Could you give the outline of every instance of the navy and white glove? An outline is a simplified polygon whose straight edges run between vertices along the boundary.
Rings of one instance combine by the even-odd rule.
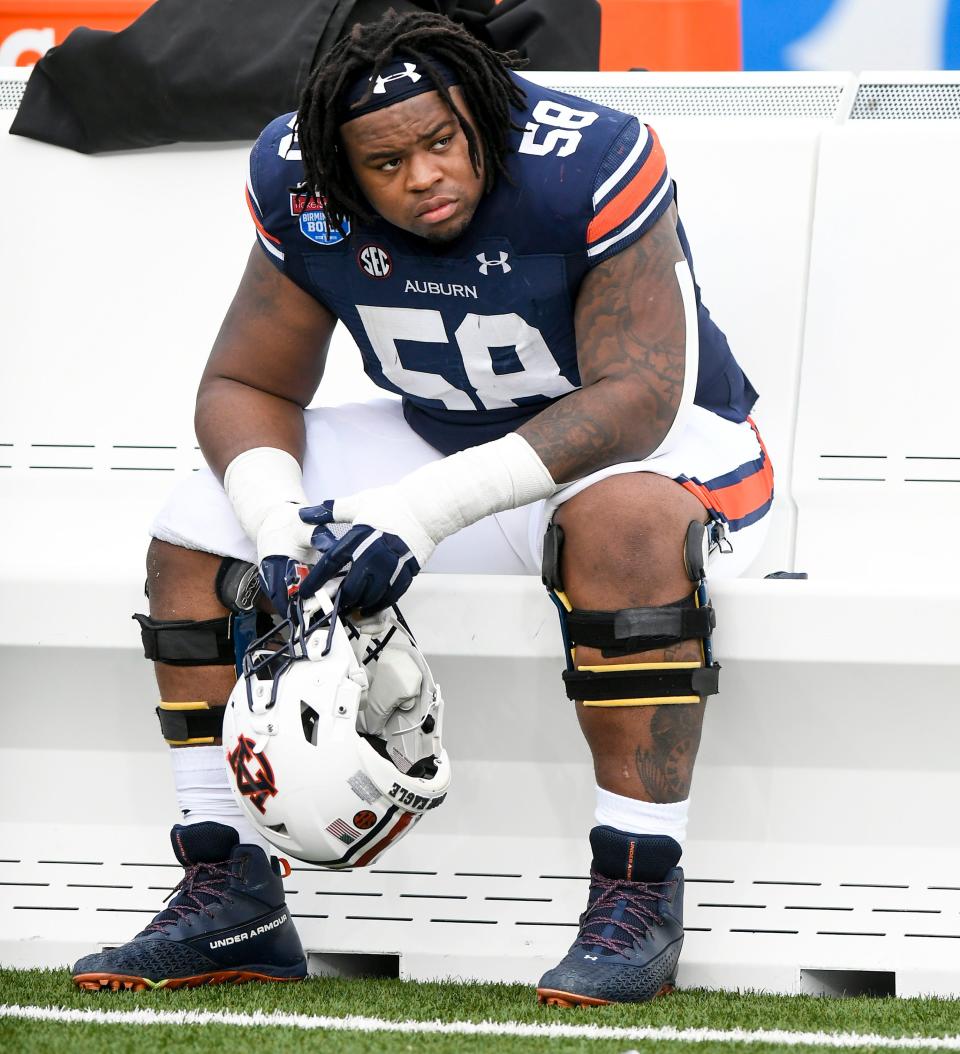
[[[489,514],[518,507],[553,494],[557,486],[538,454],[520,434],[512,433],[502,438],[428,463],[394,483],[307,508],[299,464],[290,453],[274,448],[255,448],[238,455],[227,468],[223,484],[246,535],[255,540],[265,586],[279,612],[283,616],[302,571],[271,558],[291,558],[294,565],[309,563],[316,550],[318,561],[300,582],[299,595],[304,599],[345,570],[341,603],[345,611],[359,609],[362,616],[372,615],[398,601],[443,539]],[[330,529],[333,524],[348,525],[341,537]]]
[[[298,592],[317,554],[311,542],[309,529],[299,517],[299,510],[303,507],[301,503],[287,502],[274,508],[268,513],[258,531],[256,539],[260,582],[274,609],[283,618],[287,617],[290,602]]]
[[[397,602],[443,539],[492,513],[518,507],[553,494],[557,486],[535,450],[517,433],[434,461],[404,476],[395,483],[299,510],[302,522],[316,526],[310,541],[320,552],[319,560],[300,588],[304,598],[349,565],[342,588],[341,603],[347,611],[358,608],[364,617]],[[347,524],[350,528],[338,539],[330,529],[332,524]]]
[[[404,506],[392,487],[384,487],[362,492],[349,498],[326,502],[299,510],[302,521],[313,526],[312,543],[320,554],[317,563],[308,573],[301,586],[301,596],[308,597],[332,578],[346,571],[341,588],[341,608],[347,612],[359,609],[361,616],[366,617],[395,604],[408,588],[435,548],[434,542]],[[349,529],[339,537],[329,527],[334,524],[349,524]]]
[[[283,555],[272,555],[262,559],[258,567],[261,589],[267,594],[274,609],[282,618],[288,617],[290,601],[298,595],[300,588],[310,569],[308,565]]]

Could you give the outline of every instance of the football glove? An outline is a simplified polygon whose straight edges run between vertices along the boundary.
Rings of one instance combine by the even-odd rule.
[[[287,502],[277,506],[267,514],[257,533],[256,541],[260,582],[274,609],[283,618],[287,618],[289,602],[297,592],[317,554],[311,543],[310,532],[299,516],[300,503]]]
[[[371,489],[299,510],[303,523],[315,525],[311,542],[322,554],[300,589],[305,598],[349,564],[340,598],[347,611],[359,607],[362,615],[370,615],[397,602],[443,539],[492,513],[518,507],[555,493],[556,484],[537,453],[522,436],[512,433],[502,438],[440,459],[416,469],[393,484]],[[332,524],[349,524],[349,531],[341,538],[330,530]]]
[[[390,511],[389,486],[299,510],[302,521],[313,526],[312,543],[321,555],[300,586],[303,597],[307,598],[336,575],[346,572],[341,589],[341,604],[344,611],[359,610],[362,617],[372,615],[397,603],[436,546],[421,527],[400,509]],[[352,524],[344,536],[338,538],[330,529],[330,524]],[[417,538],[419,546],[407,541],[409,537]],[[391,530],[392,523],[402,523],[401,527]]]

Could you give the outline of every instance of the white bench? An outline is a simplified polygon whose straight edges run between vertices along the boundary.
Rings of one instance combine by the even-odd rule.
[[[958,223],[949,178],[960,148],[952,121],[863,121],[878,90],[845,74],[625,75],[551,75],[555,84],[647,116],[664,141],[705,299],[762,396],[756,412],[776,467],[778,500],[769,542],[747,578],[715,586],[723,692],[710,706],[693,790],[683,983],[789,991],[829,989],[836,971],[895,971],[898,993],[957,990],[960,972],[949,959],[958,925],[957,883],[958,836],[944,830],[938,806],[960,793],[951,747],[960,731],[951,701],[959,682],[947,535],[954,490],[907,483],[889,468],[882,484],[824,478],[857,474],[830,455],[951,458],[949,399],[960,369],[949,352],[950,298],[926,292],[931,275],[948,283]],[[134,932],[171,876],[164,832],[175,813],[167,759],[151,710],[155,691],[129,612],[140,608],[147,522],[172,480],[200,463],[190,425],[194,386],[252,240],[242,198],[247,145],[178,147],[91,158],[7,136],[0,143],[0,241],[2,388],[0,479],[0,669],[6,732],[0,754],[9,785],[27,789],[0,816],[7,861],[0,864],[1,962],[54,963]],[[341,875],[297,870],[290,901],[316,969],[349,969],[348,952],[396,956],[403,976],[464,975],[531,980],[568,945],[584,894],[593,782],[589,759],[559,685],[560,647],[553,610],[533,577],[420,576],[404,607],[450,698],[448,736],[457,782],[450,801],[372,871]],[[362,397],[371,389],[338,336],[322,401]],[[848,377],[857,380],[858,404],[900,405],[905,389],[924,393],[903,416],[850,419]],[[925,377],[919,389],[894,356],[917,324],[908,362]],[[16,97],[17,71],[0,72],[0,106]],[[797,567],[810,581],[767,581],[762,574]],[[913,89],[888,90],[882,105],[901,108]],[[907,151],[929,163],[923,174],[906,164]],[[960,84],[926,94],[948,100]]]

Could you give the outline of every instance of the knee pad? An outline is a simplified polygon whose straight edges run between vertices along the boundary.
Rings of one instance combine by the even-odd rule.
[[[714,542],[709,528],[695,520],[688,527],[684,550],[684,565],[695,588],[692,594],[672,604],[610,611],[575,609],[564,594],[560,571],[563,531],[556,523],[549,526],[544,543],[543,580],[559,611],[567,661],[563,677],[568,697],[591,707],[627,707],[702,702],[707,696],[717,693],[720,666],[712,660],[711,635],[717,621],[707,592],[705,572],[708,554]],[[632,655],[669,646],[687,640],[699,640],[704,661],[629,663],[577,667],[574,653],[578,644],[599,649],[604,658]]]

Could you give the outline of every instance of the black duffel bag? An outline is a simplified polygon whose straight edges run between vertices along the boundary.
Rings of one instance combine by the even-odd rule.
[[[529,60],[529,69],[597,69],[601,17],[596,0],[477,0],[253,0],[158,0],[120,33],[78,28],[36,64],[9,132],[87,153],[147,147],[181,141],[217,141],[251,139],[276,115],[295,109],[313,62],[356,23],[374,20],[390,8],[403,12],[421,9],[442,12],[500,51],[515,49]]]

